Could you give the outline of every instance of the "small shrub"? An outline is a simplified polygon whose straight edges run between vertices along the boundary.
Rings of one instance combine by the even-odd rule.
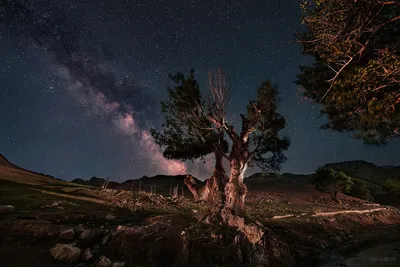
[[[389,179],[383,183],[383,188],[389,195],[397,197],[400,197],[400,182],[399,180]]]
[[[343,193],[348,193],[350,190],[353,183],[351,178],[342,172],[336,171],[330,168],[318,168],[311,182],[315,187],[319,191],[329,193],[333,201],[339,202],[336,195],[340,192]]]
[[[353,186],[352,184],[351,188],[349,192],[349,195],[355,197],[366,200],[372,201],[373,199],[370,192],[367,187],[367,183],[364,181],[359,179],[353,178],[352,177]]]

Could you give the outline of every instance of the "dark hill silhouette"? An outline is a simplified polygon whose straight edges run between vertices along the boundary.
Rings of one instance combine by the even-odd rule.
[[[184,187],[184,180],[187,175],[157,175],[152,177],[144,176],[138,179],[132,179],[119,183],[114,181],[110,181],[107,188],[111,189],[124,190],[130,191],[131,189],[134,191],[143,190],[141,191],[151,192],[152,188],[155,188],[156,193],[160,193],[164,194],[169,193],[171,187],[178,185],[181,194],[182,185],[184,188],[184,193],[188,195],[189,191],[185,185]],[[99,187],[103,186],[105,179],[103,178],[92,177],[91,179],[87,180],[83,180],[82,178],[78,178],[71,181],[71,182],[90,186]],[[204,183],[196,178],[195,177],[196,182],[200,184]]]
[[[0,153],[0,167],[3,167],[18,170],[20,171],[32,173],[32,174],[44,176],[52,178],[59,180],[61,179],[56,178],[51,175],[49,175],[26,169],[23,168],[10,162],[4,155]]]
[[[24,169],[14,164],[9,161],[8,160],[4,155],[0,153],[0,166],[5,167],[19,169],[23,170]]]
[[[93,177],[88,180],[85,180],[81,178],[77,178],[72,180],[71,182],[73,183],[90,186],[98,187],[102,187],[105,183],[106,179],[104,178],[97,177]],[[112,181],[110,180],[107,185],[107,188],[110,189],[116,189],[116,188],[119,184],[118,182]]]
[[[400,180],[400,167],[390,166],[376,166],[375,164],[363,161],[346,161],[348,162],[331,163],[324,166],[330,168],[346,173],[348,176],[366,181],[368,188],[375,200],[381,203],[388,204],[395,200],[389,198],[383,187],[383,183],[388,180]],[[156,193],[169,193],[171,187],[179,185],[179,192],[183,186],[185,194],[190,194],[183,181],[186,175],[178,175],[174,176],[164,175],[157,175],[152,177],[144,176],[138,179],[133,179],[120,183],[110,180],[107,187],[108,189],[129,190],[138,191],[140,186],[142,191],[150,192],[155,186]],[[261,191],[272,186],[300,187],[310,185],[310,180],[314,174],[297,174],[285,173],[281,174],[267,173],[257,173],[245,178],[245,182],[249,190],[257,191]],[[17,173],[27,173],[35,175],[57,179],[52,176],[24,169],[12,163],[2,154],[0,154],[0,169],[4,175],[10,176],[9,172]],[[104,184],[105,178],[93,177],[87,181],[79,177],[70,182],[88,186],[100,187]],[[200,184],[205,183],[195,178],[196,182]]]
[[[327,164],[325,166],[336,170],[341,171],[352,177],[379,184],[379,183],[383,182],[388,179],[400,180],[400,167],[388,166],[376,166],[375,164],[363,161],[349,161],[347,162],[343,162]]]

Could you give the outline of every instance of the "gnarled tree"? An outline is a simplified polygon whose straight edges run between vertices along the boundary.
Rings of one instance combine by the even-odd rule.
[[[225,88],[224,75],[221,75],[221,71],[217,71],[209,74],[212,99],[207,111],[209,121],[212,122],[214,128],[223,130],[230,139],[231,146],[229,155],[224,156],[229,160],[230,168],[229,180],[225,187],[225,204],[221,212],[222,219],[228,222],[231,215],[242,216],[245,212],[245,200],[247,192],[247,188],[243,182],[246,170],[249,166],[256,165],[263,170],[268,171],[275,171],[279,170],[281,165],[286,159],[282,152],[289,147],[289,139],[278,137],[278,132],[285,127],[285,120],[277,111],[277,89],[272,85],[270,81],[264,82],[257,90],[256,100],[248,102],[247,109],[247,114],[240,114],[241,120],[241,124],[238,132],[227,120],[226,114],[221,107],[225,107],[223,94],[228,89]]]
[[[369,144],[382,144],[395,137],[399,136],[400,130],[400,1],[372,0],[303,0],[301,6],[303,11],[302,22],[306,27],[307,31],[298,37],[305,53],[315,58],[315,63],[311,66],[303,66],[296,82],[304,88],[305,97],[323,105],[322,113],[327,115],[329,122],[322,127],[340,131],[351,131],[355,137],[363,140]]]
[[[221,163],[223,157],[229,160],[230,166],[229,180],[226,182],[223,177],[214,175],[218,188],[224,187],[224,197],[219,205],[215,205],[211,218],[222,220],[232,225],[240,227],[237,223],[237,218],[243,216],[244,212],[247,189],[243,181],[246,170],[249,166],[256,165],[264,170],[273,171],[279,170],[281,165],[286,159],[282,152],[289,147],[289,139],[278,137],[278,132],[285,127],[285,120],[277,111],[277,89],[268,81],[263,83],[257,90],[257,97],[255,101],[250,101],[247,107],[247,115],[240,114],[241,120],[240,131],[236,131],[234,126],[227,119],[227,110],[230,88],[226,75],[222,70],[209,73],[209,86],[210,92],[208,101],[203,101],[198,92],[198,85],[194,78],[193,71],[186,80],[179,74],[179,86],[169,92],[172,105],[163,104],[163,111],[167,113],[166,122],[163,135],[153,130],[153,135],[159,145],[168,145],[164,152],[165,156],[170,157],[170,151],[176,153],[176,148],[185,143],[188,150],[197,147],[193,144],[203,144],[205,137],[210,137],[210,146],[203,154],[199,153],[195,156],[201,156],[207,152],[213,151],[218,159],[217,164]],[[183,101],[177,95],[190,95],[189,90],[195,90],[195,97],[188,101]],[[185,122],[185,132],[178,126]],[[229,137],[229,143],[224,140],[225,135]],[[177,93],[181,91],[188,90],[188,93]],[[193,85],[185,87],[186,82]],[[228,143],[230,148],[228,153]]]
[[[227,180],[227,176],[222,163],[224,153],[227,153],[227,143],[224,139],[224,131],[217,129],[213,129],[211,123],[198,107],[207,105],[201,94],[199,86],[194,74],[194,70],[191,70],[189,75],[186,77],[181,73],[169,76],[175,86],[168,88],[169,100],[161,103],[162,111],[165,115],[165,122],[162,126],[164,131],[159,132],[154,129],[150,131],[157,144],[165,148],[163,152],[164,157],[171,159],[187,160],[202,159],[207,155],[213,153],[215,157],[215,166],[212,177],[206,181],[205,188],[200,189],[188,176],[185,182],[193,194],[196,201],[208,200],[213,203],[221,203],[224,191],[224,186]],[[200,197],[198,190],[202,192]]]

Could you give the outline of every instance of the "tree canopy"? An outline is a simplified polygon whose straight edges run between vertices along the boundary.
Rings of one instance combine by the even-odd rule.
[[[327,115],[329,122],[321,127],[341,131],[350,131],[355,138],[363,139],[366,144],[384,144],[389,140],[398,136],[400,132],[400,1],[362,0],[353,1],[345,0],[302,0],[301,7],[303,12],[302,21],[307,30],[298,37],[305,54],[311,55],[316,60],[312,66],[302,66],[297,82],[304,90],[305,97],[323,105],[321,112]]]
[[[161,103],[161,109],[165,116],[165,121],[162,125],[163,129],[161,133],[154,129],[151,129],[151,133],[156,143],[160,146],[165,147],[163,154],[168,159],[191,160],[204,157],[206,155],[211,153],[217,149],[222,149],[225,153],[227,149],[227,143],[222,140],[219,132],[214,130],[211,123],[205,115],[199,111],[198,106],[203,106],[206,104],[200,92],[199,85],[194,75],[194,70],[192,69],[187,77],[181,73],[169,76],[175,86],[168,88],[169,99]]]
[[[250,101],[247,107],[247,116],[241,115],[242,119],[242,139],[248,130],[251,144],[250,153],[249,164],[254,163],[260,168],[265,171],[273,171],[280,170],[281,164],[285,162],[286,158],[283,153],[289,147],[290,143],[288,137],[280,138],[278,134],[286,125],[285,119],[277,112],[277,87],[272,85],[271,81],[267,81],[262,83],[260,87],[257,89],[256,100],[254,101]]]

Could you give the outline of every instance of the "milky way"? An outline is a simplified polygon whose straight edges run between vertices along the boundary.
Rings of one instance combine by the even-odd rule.
[[[318,166],[329,162],[359,159],[370,161],[380,165],[399,165],[399,160],[394,156],[399,147],[399,140],[382,147],[368,147],[346,135],[319,129],[325,118],[318,118],[318,107],[309,103],[300,103],[299,91],[293,82],[299,65],[312,62],[301,54],[299,46],[294,42],[294,34],[302,30],[299,18],[299,0],[281,1],[213,1],[209,0],[185,1],[121,1],[103,1],[99,0],[63,1],[31,0],[26,7],[2,3],[1,7],[0,64],[0,83],[2,87],[0,97],[0,152],[19,165],[66,179],[96,176],[110,176],[117,180],[137,178],[143,175],[191,173],[204,178],[211,173],[212,160],[184,163],[165,159],[149,135],[150,127],[160,128],[162,121],[159,102],[167,97],[168,74],[195,68],[199,82],[205,91],[207,70],[218,68],[226,69],[232,81],[234,97],[230,111],[232,119],[236,119],[261,82],[269,78],[279,85],[281,102],[279,110],[289,123],[283,133],[290,137],[292,145],[286,154],[288,158],[282,171],[309,173]]]

